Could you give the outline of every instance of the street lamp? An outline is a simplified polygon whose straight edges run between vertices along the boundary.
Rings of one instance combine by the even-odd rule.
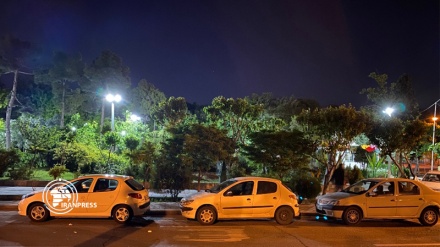
[[[390,118],[393,112],[394,112],[394,108],[388,107],[383,111],[382,112],[386,114],[387,114]]]
[[[434,151],[435,139],[436,121],[439,119],[436,116],[436,112],[437,104],[440,100],[439,98],[434,104],[434,117],[432,118],[433,120],[433,127],[432,144],[431,162],[431,171],[433,171],[434,163]]]
[[[109,102],[111,102],[111,130],[113,131],[115,130],[114,121],[114,102],[120,102],[122,98],[121,97],[119,94],[113,95],[114,94],[109,94],[106,96],[106,100]]]

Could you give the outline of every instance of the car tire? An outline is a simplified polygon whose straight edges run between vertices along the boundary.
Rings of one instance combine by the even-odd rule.
[[[112,216],[113,218],[116,222],[121,224],[129,222],[132,219],[133,215],[132,211],[131,210],[128,206],[124,205],[119,205],[114,208]]]
[[[278,208],[275,213],[275,219],[278,224],[283,225],[287,225],[292,223],[294,214],[292,208],[285,206],[281,206],[283,207]]]
[[[362,212],[359,208],[355,207],[350,207],[346,209],[343,214],[342,217],[343,222],[348,225],[355,225],[359,223],[362,219],[363,217]]]
[[[439,215],[438,209],[434,208],[430,207],[432,208],[427,208],[423,210],[419,218],[420,223],[425,226],[433,226],[437,224]]]
[[[49,218],[50,214],[50,213],[46,206],[42,203],[35,203],[31,205],[30,205],[28,209],[28,214],[27,214],[30,219],[35,222],[41,222],[45,221]]]
[[[214,207],[210,206],[202,206],[202,207],[198,209],[196,216],[198,222],[203,225],[210,225],[214,223],[217,219],[217,213]]]

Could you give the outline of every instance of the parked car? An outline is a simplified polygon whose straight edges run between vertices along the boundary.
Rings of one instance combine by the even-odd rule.
[[[270,178],[256,177],[237,177],[225,181],[206,191],[196,193],[182,199],[180,203],[181,212],[183,216],[189,219],[195,219],[203,225],[209,225],[218,220],[228,219],[276,218],[277,223],[284,225],[292,223],[294,217],[299,217],[300,213],[297,197],[292,191],[279,180]]]
[[[316,211],[329,217],[333,217],[337,219],[342,219],[345,224],[352,225],[358,224],[363,219],[418,219],[422,225],[429,226],[435,225],[438,221],[440,204],[440,193],[431,189],[419,181],[400,178],[373,178],[359,181],[340,192],[326,194],[317,198],[316,207]]]
[[[117,223],[124,223],[130,221],[133,216],[138,216],[142,215],[149,210],[150,204],[149,192],[145,189],[143,185],[136,181],[133,177],[120,175],[86,175],[70,181],[60,180],[55,180],[51,182],[41,191],[34,192],[23,196],[18,206],[18,214],[24,216],[28,216],[32,221],[39,222],[47,220],[50,217],[86,217],[101,218],[112,217]]]
[[[425,174],[421,180],[422,184],[423,183],[434,190],[439,191],[440,191],[440,171],[430,171],[426,173]]]

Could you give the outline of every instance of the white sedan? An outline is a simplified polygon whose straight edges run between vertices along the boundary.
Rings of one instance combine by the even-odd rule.
[[[426,185],[434,190],[439,191],[440,191],[440,171],[428,171],[423,177],[421,181]]]
[[[60,217],[103,218],[112,217],[117,223],[124,223],[130,221],[133,216],[138,216],[142,215],[149,210],[150,204],[149,194],[145,187],[130,176],[114,175],[86,175],[70,181],[62,180],[55,180],[51,182],[41,191],[34,192],[23,196],[18,206],[18,214],[24,216],[28,216],[32,221],[39,222],[47,220],[50,217]]]

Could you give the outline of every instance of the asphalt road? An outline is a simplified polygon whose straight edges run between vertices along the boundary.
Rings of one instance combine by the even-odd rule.
[[[211,226],[201,226],[198,222],[187,220],[179,215],[153,216],[137,219],[128,225],[120,225],[109,219],[54,219],[41,223],[33,223],[26,217],[18,216],[16,211],[0,211],[0,246],[204,246],[221,247],[248,246],[308,246],[312,247],[329,246],[347,247],[376,246],[380,247],[411,246],[440,246],[440,223],[433,227],[423,227],[416,221],[365,221],[354,227],[345,226],[339,221],[320,221],[312,217],[304,217],[287,226],[280,226],[273,220],[246,220],[220,221]]]

